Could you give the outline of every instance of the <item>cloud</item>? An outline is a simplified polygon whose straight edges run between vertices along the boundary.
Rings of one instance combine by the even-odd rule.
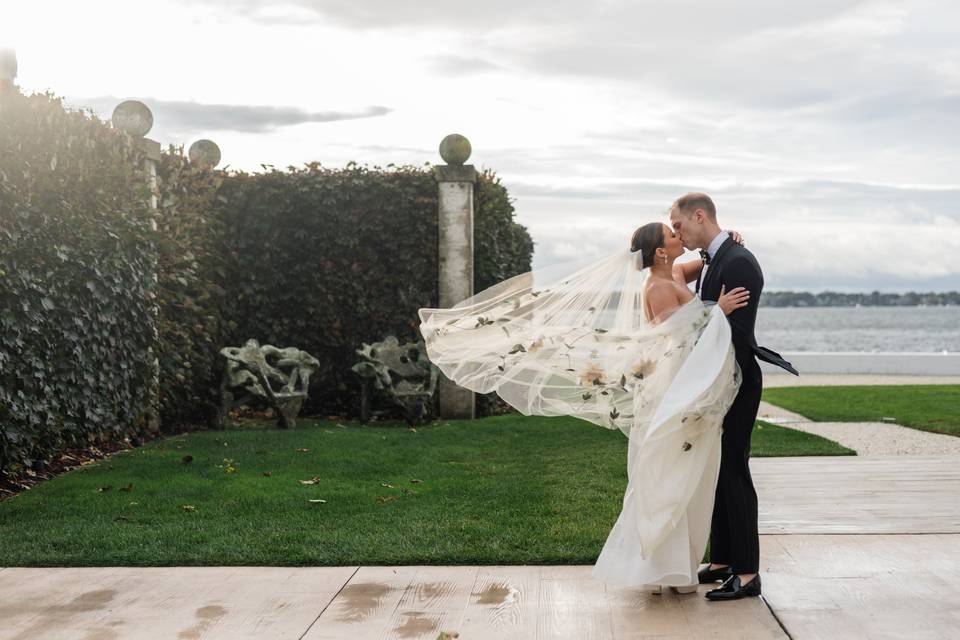
[[[742,230],[763,264],[768,288],[956,288],[960,265],[949,257],[960,252],[960,182],[955,171],[960,131],[960,47],[955,34],[960,5],[944,0],[809,0],[805,2],[610,0],[587,6],[572,0],[470,3],[445,0],[164,0],[158,19],[192,45],[187,51],[148,51],[134,61],[113,59],[114,35],[135,33],[137,13],[118,0],[111,0],[114,24],[80,32],[65,26],[55,35],[64,48],[84,52],[84,59],[50,55],[39,45],[21,58],[21,79],[36,86],[49,82],[74,95],[155,94],[156,139],[184,140],[214,130],[232,166],[255,171],[262,162],[283,166],[313,159],[334,167],[352,160],[379,166],[437,161],[436,144],[449,131],[467,134],[475,148],[471,162],[495,170],[516,201],[518,221],[529,228],[535,241],[534,265],[617,250],[639,224],[662,218],[668,203],[687,190],[708,191],[719,204],[722,224]],[[49,26],[37,27],[56,2],[37,0],[21,5],[20,24],[34,42],[47,41]],[[331,95],[349,105],[389,104],[397,110],[387,119],[384,106],[315,112]],[[105,118],[120,99],[105,97],[78,102],[97,105]],[[66,26],[79,20],[83,9],[63,3]],[[256,106],[264,95],[291,107]],[[335,126],[293,127],[307,122],[328,122]],[[301,82],[305,67],[317,82]],[[173,101],[187,97],[210,104]]]
[[[455,28],[459,30],[474,30],[528,22],[533,19],[543,22],[558,20],[557,16],[568,15],[582,10],[583,5],[573,0],[558,0],[548,3],[544,0],[518,4],[508,0],[489,0],[483,3],[442,0],[367,0],[360,2],[349,0],[289,0],[278,2],[267,0],[179,0],[184,4],[196,5],[229,6],[231,17],[240,16],[259,23],[284,24],[293,17],[301,22],[311,20],[328,24],[332,22],[354,29],[404,29]]]
[[[423,58],[425,63],[434,71],[441,75],[450,76],[472,75],[481,73],[505,70],[502,66],[481,58],[455,55],[434,55]]]
[[[233,131],[252,133],[270,133],[278,128],[307,123],[320,123],[378,117],[388,114],[393,110],[382,106],[369,106],[349,111],[327,111],[313,112],[293,107],[245,105],[213,104],[150,98],[132,98],[141,100],[152,110],[155,124],[164,131],[177,132]],[[70,107],[90,107],[102,117],[109,118],[115,106],[125,99],[112,96],[103,96],[86,98],[66,96],[64,100]]]

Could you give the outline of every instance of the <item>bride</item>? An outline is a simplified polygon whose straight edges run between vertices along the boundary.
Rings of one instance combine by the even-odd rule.
[[[698,563],[706,548],[719,467],[722,421],[738,390],[740,380],[726,315],[747,304],[749,293],[741,288],[722,294],[716,303],[704,303],[687,288],[703,266],[697,261],[674,265],[685,249],[671,227],[656,221],[635,230],[630,247],[575,270],[568,264],[536,269],[510,278],[445,309],[421,308],[419,314],[427,355],[452,382],[478,393],[495,392],[524,415],[574,416],[623,433],[628,437],[627,485],[622,508],[593,569],[593,577],[615,586],[642,586],[656,593],[666,584],[684,592],[696,591]]]

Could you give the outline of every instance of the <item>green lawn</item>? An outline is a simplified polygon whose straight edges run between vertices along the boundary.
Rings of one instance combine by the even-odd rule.
[[[751,439],[751,457],[814,456],[856,455],[855,451],[842,446],[835,442],[818,436],[762,421],[758,421]]]
[[[846,386],[773,388],[764,390],[763,398],[767,401],[816,421],[864,422],[877,421],[885,417],[895,418],[898,424],[922,430],[960,436],[960,385],[892,385],[888,386]]]
[[[626,483],[626,438],[621,434],[570,418],[538,418],[507,415],[472,421],[440,422],[411,431],[404,425],[374,427],[301,418],[295,431],[279,431],[254,422],[234,430],[196,432],[155,441],[56,477],[0,504],[0,566],[74,566],[448,564],[593,563],[620,510]],[[754,455],[795,455],[845,452],[823,439],[768,424],[753,432]]]

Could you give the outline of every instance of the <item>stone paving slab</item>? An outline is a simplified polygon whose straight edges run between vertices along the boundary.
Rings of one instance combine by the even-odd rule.
[[[812,457],[751,458],[750,465],[759,500],[760,533],[828,534],[833,533],[866,534],[899,533],[960,533],[960,459],[956,456],[810,456]]]
[[[355,572],[356,566],[307,568],[289,567],[164,567],[8,568],[0,573],[0,640],[178,639],[185,640],[216,638],[300,638]]]
[[[711,603],[698,593],[653,595],[638,589],[610,589],[590,577],[591,566],[375,566],[365,567],[276,568],[256,567],[9,569],[0,573],[0,640],[78,640],[111,639],[244,640],[364,640],[368,639],[435,640],[442,630],[458,631],[460,640],[562,640],[639,640],[648,638],[756,640],[786,640],[786,635],[763,601],[755,598],[731,603]]]
[[[952,535],[797,535],[761,536],[762,574],[764,597],[793,640],[819,640],[830,638],[841,640],[953,640],[960,636],[960,536]]]

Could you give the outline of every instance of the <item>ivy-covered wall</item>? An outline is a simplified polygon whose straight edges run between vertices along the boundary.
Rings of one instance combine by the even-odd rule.
[[[139,147],[125,134],[111,129],[91,114],[63,110],[60,100],[47,93],[27,97],[14,94],[4,101],[0,127],[0,470],[20,471],[41,466],[45,458],[64,447],[120,438],[143,428],[151,366],[148,350],[154,337],[150,295],[153,287],[150,257],[153,253],[143,177],[134,168],[140,166]]]

